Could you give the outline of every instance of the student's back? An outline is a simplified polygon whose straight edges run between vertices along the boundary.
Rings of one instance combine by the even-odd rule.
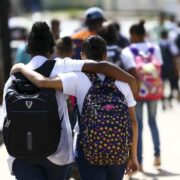
[[[101,74],[67,73],[69,74],[59,74],[63,87],[63,93],[76,96],[77,100],[77,104],[79,112],[78,124],[75,128],[76,135],[77,133],[76,153],[77,164],[79,168],[82,180],[88,180],[92,179],[96,180],[100,179],[113,180],[122,179],[126,167],[127,159],[126,153],[129,152],[128,147],[129,142],[128,137],[132,140],[130,130],[127,125],[132,123],[128,120],[129,114],[125,109],[128,108],[133,108],[135,102],[128,84],[110,79]],[[93,58],[97,60],[101,60],[105,58],[106,44],[103,39],[97,36],[91,36],[83,43],[82,54],[82,58]],[[117,132],[124,131],[120,128],[122,125],[126,130],[125,137],[127,145],[122,145],[124,141],[120,139],[122,134]],[[133,129],[134,137],[136,137],[136,130]],[[115,140],[121,143],[116,145]],[[115,124],[112,126],[111,122],[112,120]],[[116,156],[114,152],[115,151],[119,153]],[[120,122],[123,118],[123,125]],[[102,110],[107,108],[107,112]],[[136,167],[137,163],[133,162],[135,166]],[[118,98],[122,99],[116,102]],[[133,139],[134,146],[136,142]],[[120,144],[124,147],[118,147]],[[102,155],[105,150],[106,154]],[[107,131],[110,127],[111,131]],[[119,127],[116,126],[117,124],[121,126]],[[115,109],[118,107],[117,112]],[[116,116],[119,112],[122,112]],[[97,122],[93,125],[96,120]],[[109,158],[107,159],[108,154]]]
[[[98,30],[97,34],[103,38],[106,41],[107,45],[107,59],[108,61],[121,67],[122,67],[121,56],[120,58],[121,53],[121,49],[118,45],[118,34],[119,36],[115,23],[111,21],[108,21],[103,23],[101,28]]]

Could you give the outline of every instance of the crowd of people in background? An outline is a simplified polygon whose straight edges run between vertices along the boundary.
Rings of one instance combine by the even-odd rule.
[[[143,160],[147,158],[143,156],[143,106],[146,104],[148,116],[148,124],[151,132],[154,152],[154,158],[153,162],[154,166],[161,166],[161,144],[157,122],[157,108],[159,99],[162,105],[163,110],[173,106],[174,99],[180,102],[179,72],[180,64],[180,22],[177,22],[175,15],[169,15],[163,12],[159,14],[158,25],[149,31],[146,28],[145,20],[139,19],[136,23],[132,24],[129,30],[129,38],[123,36],[119,22],[107,19],[102,9],[95,7],[88,9],[85,13],[85,20],[83,26],[79,29],[71,36],[61,37],[60,26],[61,24],[59,20],[55,19],[51,20],[51,28],[55,41],[54,52],[50,58],[58,58],[58,62],[67,57],[80,60],[82,56],[81,54],[83,42],[85,41],[91,50],[92,48],[96,54],[105,52],[100,52],[102,45],[106,46],[107,53],[106,60],[118,66],[135,77],[138,85],[138,92],[134,97],[137,103],[135,109],[137,119],[138,127],[137,157],[139,165],[139,171],[143,172]],[[103,177],[103,172],[111,172],[111,170],[107,168],[106,170],[95,167],[90,167],[85,163],[84,159],[77,159],[79,166],[81,177],[84,180],[88,180],[88,178],[97,176],[99,180]],[[74,109],[78,100],[81,99],[75,88],[72,94],[73,83],[66,87],[72,89],[70,90],[66,89],[68,95],[73,95],[77,97],[69,96],[67,101],[68,105],[68,109],[72,131],[76,123],[76,118],[74,114]],[[17,52],[16,63],[21,62],[27,64],[30,60],[30,56],[26,52],[26,44],[20,47]],[[99,39],[99,51],[97,46],[91,43],[89,37],[93,36],[97,36]],[[156,97],[151,94],[148,97],[149,90],[146,86],[147,83],[156,94]],[[153,62],[150,66],[143,67],[143,61],[149,61],[150,58]],[[73,75],[79,77],[82,81],[77,85],[81,90],[83,81],[81,75]],[[87,50],[85,59],[92,59],[95,57],[88,55],[89,51]],[[64,77],[60,80],[67,81],[76,77]],[[116,171],[114,167],[114,172],[112,171],[111,177],[118,177],[122,178],[122,176],[115,176]],[[149,79],[151,72],[153,74],[151,78],[157,83],[152,83]],[[89,168],[89,173],[83,174],[87,171],[83,168]],[[72,169],[78,174],[74,164]],[[82,156],[82,151],[81,147],[78,153]],[[121,167],[123,174],[126,168]],[[102,44],[104,40],[107,44]],[[130,97],[131,101],[134,101],[132,97]],[[169,91],[166,89],[169,85]],[[64,86],[68,85],[64,82]],[[98,60],[105,60],[102,58]]]

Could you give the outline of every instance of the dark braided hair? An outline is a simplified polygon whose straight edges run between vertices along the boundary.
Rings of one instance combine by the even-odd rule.
[[[33,24],[31,31],[28,37],[28,43],[26,49],[29,54],[34,55],[43,55],[47,53],[48,52],[52,54],[53,53],[53,49],[55,44],[52,32],[51,32],[49,27],[46,22],[37,22]]]
[[[82,44],[82,51],[86,56],[86,58],[91,59],[98,61],[99,61],[103,60],[103,56],[105,52],[106,54],[106,43],[104,39],[97,35],[93,35],[95,36],[90,36],[85,40],[84,41]]]

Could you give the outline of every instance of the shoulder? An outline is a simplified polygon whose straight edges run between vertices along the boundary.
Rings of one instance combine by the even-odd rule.
[[[87,30],[89,29],[83,29],[75,33],[71,36],[73,40],[74,39],[82,39],[83,40],[90,35],[91,35],[90,31]]]
[[[126,96],[129,92],[130,91],[131,91],[129,84],[121,81],[116,80],[115,83],[116,86],[119,90],[120,91]]]
[[[88,78],[85,73],[81,72],[69,72],[65,73],[59,73],[58,76],[62,79],[69,81],[72,80],[73,82],[73,80],[82,84],[86,83],[89,79]]]
[[[131,50],[129,45],[128,47],[127,47],[123,49],[122,50],[122,54],[127,54],[131,53]]]

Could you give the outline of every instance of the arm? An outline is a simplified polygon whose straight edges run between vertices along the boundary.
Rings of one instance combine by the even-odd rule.
[[[135,78],[118,67],[110,63],[106,62],[98,62],[100,63],[93,61],[78,61],[80,62],[66,60],[66,61],[63,62],[66,63],[66,66],[62,66],[62,62],[57,62],[56,70],[57,69],[60,73],[60,68],[64,67],[64,72],[69,72],[76,69],[80,69],[80,67],[82,71],[87,72],[102,73],[106,75],[125,82],[129,83],[130,87],[131,87],[134,94],[136,94],[137,90],[137,87]],[[45,85],[43,84],[47,85],[46,88],[47,88],[50,80],[49,78],[43,78],[43,76],[38,75],[38,77],[34,77],[37,76],[37,73],[32,74],[32,71],[28,70],[23,64],[17,64],[15,65],[14,65],[11,71],[11,73],[21,72],[22,73],[31,81],[38,87],[42,87],[42,84]],[[55,86],[52,86],[58,88],[60,87],[56,87],[55,83],[52,84]],[[70,66],[68,67],[69,64],[71,64],[71,68]],[[77,64],[80,64],[78,67]],[[82,69],[81,67],[82,64]]]
[[[138,165],[139,167],[137,157],[137,148],[138,132],[138,126],[135,113],[135,107],[130,107],[129,110],[129,112],[132,124],[133,136],[132,142],[132,146],[130,150],[130,156],[126,170],[126,174],[130,175],[138,170]]]
[[[61,82],[60,77],[52,78],[54,79],[47,78],[36,72],[27,68],[26,67],[25,65],[20,63],[21,64],[16,64],[12,67],[11,72],[11,74],[18,72],[21,72],[25,77],[39,88],[48,88],[59,89],[63,89],[62,83]]]
[[[128,73],[132,75],[134,77],[135,77],[137,85],[137,90],[135,95],[133,96],[136,98],[140,89],[140,81],[137,73],[136,68],[132,68],[128,70]],[[132,89],[132,88],[131,87],[131,89]],[[133,94],[134,94],[134,93],[133,92]]]
[[[129,84],[134,95],[136,95],[137,91],[137,85],[135,77],[134,77],[117,66],[112,64],[113,63],[105,62],[106,61],[98,62],[99,63],[92,61],[88,62],[88,61],[83,65],[82,70],[84,72],[88,72],[101,73],[111,77],[118,80],[125,82]]]
[[[136,118],[135,109],[135,107],[130,107],[129,110],[130,117],[131,119],[133,134],[132,146],[130,154],[131,159],[132,158],[137,158],[137,148],[138,132],[138,126]]]

